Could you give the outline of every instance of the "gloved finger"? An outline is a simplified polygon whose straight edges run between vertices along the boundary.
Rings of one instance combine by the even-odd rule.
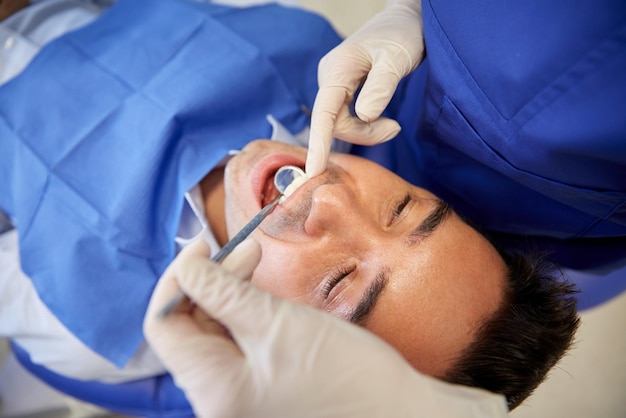
[[[191,305],[188,300],[183,301],[177,309],[163,320],[156,314],[173,296],[179,293],[180,289],[177,283],[177,278],[182,274],[179,268],[180,265],[187,265],[194,262],[194,258],[207,262],[210,255],[210,250],[207,244],[201,239],[184,249],[168,267],[157,284],[145,316],[143,327],[145,337],[156,353],[168,367],[173,367],[178,370],[185,366],[185,362],[180,366],[176,365],[177,358],[182,355],[186,345],[180,343],[200,335],[206,336],[213,334],[221,340],[227,340],[226,345],[231,350],[236,346],[228,336],[221,325],[213,321],[205,315],[195,315],[190,311]],[[240,354],[238,348],[236,352]]]
[[[320,88],[335,86],[345,88],[349,95],[353,95],[357,89],[362,83],[370,70],[371,66],[371,61],[369,57],[360,47],[348,42],[344,41],[325,55],[320,61],[318,65],[318,84]]]
[[[236,375],[240,372],[243,362],[243,357],[240,350],[220,324],[212,321],[196,307],[190,312],[189,303],[185,302],[187,309],[177,309],[164,319],[160,319],[156,314],[162,307],[164,301],[169,301],[171,297],[179,291],[177,281],[187,279],[187,275],[194,275],[202,282],[205,267],[223,269],[208,260],[210,250],[205,242],[199,240],[184,249],[164,273],[158,284],[151,301],[144,322],[144,333],[148,342],[166,367],[176,376],[181,376],[180,386],[189,390],[188,397],[193,398],[193,389],[185,379],[190,373],[216,379],[224,379],[226,367],[229,373]],[[207,388],[200,388],[204,394]],[[232,267],[236,272],[238,267]],[[250,274],[247,270],[244,274]]]
[[[351,143],[361,145],[373,145],[384,142],[393,138],[397,135],[401,128],[397,122],[388,118],[379,118],[371,122],[365,122],[353,116],[347,107],[341,109],[337,118],[334,134],[336,137]]]
[[[366,122],[370,122],[378,118],[388,105],[397,88],[402,76],[385,65],[375,65],[369,74],[357,98],[355,106],[355,112],[360,119]]]
[[[309,177],[314,177],[322,173],[326,168],[331,148],[333,137],[333,133],[338,115],[342,107],[349,103],[350,97],[349,91],[344,86],[328,86],[321,87],[317,94],[312,111],[310,136],[305,167],[305,171]]]
[[[179,359],[197,355],[202,345],[207,345],[214,349],[213,353],[231,358],[236,357],[242,358],[241,352],[221,325],[205,315],[200,319],[193,313],[199,309],[194,307],[192,312],[174,311],[164,319],[152,319],[156,316],[146,317],[144,324],[144,333],[148,342],[153,350],[165,365],[168,370],[182,372],[187,363]],[[198,345],[188,344],[189,340],[197,341]],[[203,349],[203,355],[209,354],[208,349]]]
[[[236,276],[243,279],[250,277],[250,276],[260,261],[261,257],[261,248],[258,242],[251,238],[244,241],[230,254],[226,257],[222,263],[222,267],[231,272]]]
[[[159,280],[151,297],[144,319],[143,328],[145,336],[149,339],[152,338],[156,339],[161,335],[167,335],[167,329],[171,328],[171,323],[164,323],[157,314],[174,296],[178,295],[181,290],[176,280],[178,273],[178,265],[186,263],[190,257],[200,257],[208,261],[210,254],[210,249],[207,243],[203,239],[199,239],[182,250],[170,265],[166,269]],[[172,314],[178,311],[188,312],[189,304],[186,299]]]
[[[202,238],[198,238],[193,242],[183,248],[176,258],[177,259],[200,256],[208,259],[211,255],[211,251],[209,246],[207,242]]]
[[[247,369],[245,359],[236,344],[229,338],[220,333],[216,334],[198,331],[195,324],[188,315],[172,314],[162,321],[165,328],[163,333],[155,335],[148,339],[149,344],[164,366],[172,375],[177,386],[181,388],[191,403],[195,410],[201,410],[201,406],[212,405],[211,412],[221,416],[219,410],[227,411],[235,404],[237,392],[241,385],[229,383],[241,381],[246,375]]]
[[[194,262],[180,267],[188,271],[178,276],[178,282],[185,293],[191,298],[194,303],[222,325],[228,329],[234,339],[244,351],[239,336],[251,343],[264,338],[267,328],[271,326],[272,319],[279,304],[283,301],[255,287],[251,282],[244,279],[250,275],[252,271],[251,266],[255,266],[260,258],[260,247],[258,243],[252,240],[248,240],[243,243],[231,254],[232,260],[225,266],[219,266],[209,261],[196,259]]]
[[[225,259],[222,265],[218,265],[205,258],[192,255],[176,266],[178,282],[183,291],[191,300],[208,314],[214,317],[212,309],[216,300],[225,297],[224,303],[229,303],[228,295],[220,292],[233,292],[234,288],[231,284],[237,284],[250,276],[260,260],[261,254],[260,244],[252,239],[247,239],[235,248],[233,252]],[[217,321],[221,319],[216,316]]]
[[[173,297],[179,293],[180,287],[176,281],[177,273],[177,269],[180,264],[185,264],[188,257],[201,257],[208,260],[210,256],[210,248],[204,240],[200,239],[192,243],[183,249],[166,269],[159,280],[151,297],[146,314],[146,319],[154,319],[158,316],[157,312],[165,306]]]

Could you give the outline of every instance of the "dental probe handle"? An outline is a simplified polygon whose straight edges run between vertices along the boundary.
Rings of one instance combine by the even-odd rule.
[[[242,242],[253,232],[278,204],[282,195],[281,194],[268,204],[258,213],[231,239],[211,258],[211,261],[219,264]],[[158,313],[158,318],[162,320],[166,318],[185,298],[185,294],[180,290]]]
[[[211,258],[212,262],[221,263],[225,257],[233,251],[235,247],[245,240],[262,222],[279,202],[281,195],[280,195],[268,204],[258,213],[231,239]]]

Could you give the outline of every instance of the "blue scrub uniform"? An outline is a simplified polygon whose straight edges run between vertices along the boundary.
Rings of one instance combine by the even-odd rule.
[[[390,116],[398,119],[403,129],[399,138],[378,150],[359,149],[359,153],[382,159],[383,163],[409,180],[430,190],[449,202],[461,214],[505,244],[549,251],[555,260],[573,268],[609,268],[626,260],[626,2],[618,0],[533,0],[514,2],[495,0],[422,0],[427,59],[418,70],[403,81],[390,107]]]
[[[42,300],[66,327],[90,348],[122,367],[142,343],[142,320],[157,279],[175,255],[174,241],[186,192],[196,185],[230,150],[239,148],[254,139],[272,136],[266,117],[269,113],[294,134],[307,126],[310,120],[303,107],[311,108],[317,89],[317,62],[341,40],[329,24],[318,16],[303,11],[272,5],[241,9],[177,0],[120,0],[92,24],[64,36],[45,47],[23,73],[0,88],[0,208],[12,218],[19,232],[22,268],[32,280]]]

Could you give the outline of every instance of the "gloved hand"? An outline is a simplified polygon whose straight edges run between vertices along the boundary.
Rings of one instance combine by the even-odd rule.
[[[202,417],[422,417],[506,417],[505,398],[481,390],[449,385],[418,373],[391,347],[374,335],[354,325],[312,308],[279,299],[257,288],[244,278],[250,275],[261,255],[258,243],[246,241],[220,266],[208,261],[208,246],[200,241],[185,249],[163,275],[153,295],[144,324],[144,330],[149,343],[173,375],[177,384],[184,390],[196,413]],[[196,304],[180,307],[162,321],[155,317],[158,311],[180,287]]]
[[[312,178],[325,170],[333,136],[355,144],[373,145],[393,138],[400,130],[398,123],[390,119],[379,117],[390,101],[400,80],[416,68],[423,59],[424,49],[421,0],[389,0],[385,9],[323,57],[319,64],[318,73],[319,90],[313,106],[308,156],[306,163],[306,172]],[[358,119],[350,115],[350,106],[356,92],[365,78],[364,84],[354,106]]]

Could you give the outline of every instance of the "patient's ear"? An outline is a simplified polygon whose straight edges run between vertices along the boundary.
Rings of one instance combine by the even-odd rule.
[[[19,10],[29,5],[29,0],[0,0],[0,22],[13,14]]]

